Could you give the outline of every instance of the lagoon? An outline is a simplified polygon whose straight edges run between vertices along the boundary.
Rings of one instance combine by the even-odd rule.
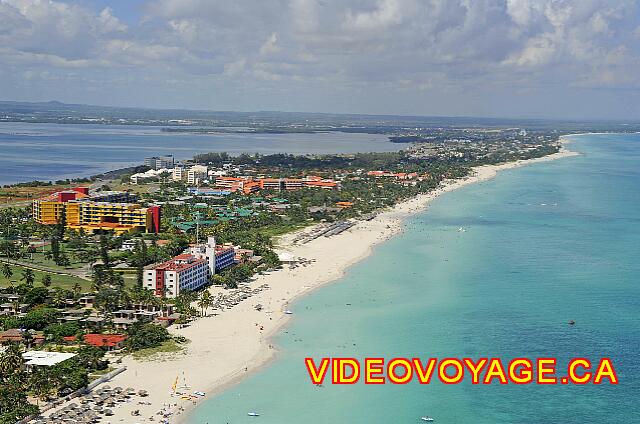
[[[358,134],[334,132],[309,134],[190,134],[161,132],[161,127],[126,125],[69,124],[36,124],[1,122],[0,130],[0,185],[37,180],[45,181],[68,178],[84,177],[108,171],[142,164],[145,157],[172,154],[178,159],[190,159],[197,153],[226,152],[230,154],[251,153],[271,154],[276,153],[309,154],[398,151],[404,146],[389,142],[387,136],[376,134]]]

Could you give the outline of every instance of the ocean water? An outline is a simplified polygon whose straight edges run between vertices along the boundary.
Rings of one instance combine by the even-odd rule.
[[[141,165],[145,157],[172,154],[179,159],[191,159],[194,154],[218,151],[236,155],[244,152],[265,154],[282,153],[302,154],[309,153],[340,153],[397,151],[405,146],[389,142],[387,136],[376,134],[326,133],[310,134],[189,134],[162,133],[159,127],[80,124],[76,125],[8,123],[2,122],[0,126],[0,185],[35,180],[51,180],[92,175],[134,165]]]
[[[295,314],[291,325],[276,339],[283,353],[272,365],[200,405],[190,417],[189,423],[418,423],[423,415],[435,416],[437,423],[640,423],[640,282],[640,135],[591,135],[576,137],[571,147],[584,155],[502,172],[495,179],[444,195],[433,203],[429,210],[408,220],[404,233],[377,247],[371,257],[350,268],[342,280],[296,302],[291,308]],[[430,384],[333,386],[315,387],[310,383],[303,361],[306,356],[379,357],[501,357],[504,361],[516,357],[557,357],[562,365],[571,357],[611,357],[620,381],[619,385],[471,385],[468,381],[458,385]],[[260,418],[247,417],[248,410],[260,412]]]

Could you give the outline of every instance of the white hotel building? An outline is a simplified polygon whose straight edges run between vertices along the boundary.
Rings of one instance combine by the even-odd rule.
[[[198,289],[208,283],[208,277],[210,273],[208,261],[205,259],[200,259],[190,254],[181,254],[166,262],[145,268],[144,277],[144,288],[153,291],[155,296],[161,297],[174,298],[178,296],[182,290],[188,290],[193,291]]]

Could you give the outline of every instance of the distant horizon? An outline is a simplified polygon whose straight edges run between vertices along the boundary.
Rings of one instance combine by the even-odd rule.
[[[640,120],[640,0],[488,0],[484,1],[450,0],[237,0],[228,3],[206,0],[1,0],[0,5],[0,92],[3,97],[28,101],[55,99],[66,103],[99,104],[158,109],[254,111],[289,110],[305,113],[362,114],[380,116],[494,117],[503,119]]]
[[[302,114],[313,115],[344,116],[414,118],[423,119],[431,118],[444,119],[467,119],[490,120],[519,121],[538,121],[595,123],[599,122],[616,123],[635,123],[640,122],[640,118],[636,119],[614,118],[552,118],[517,116],[484,116],[462,115],[437,115],[407,114],[378,114],[354,112],[299,111],[295,110],[243,110],[221,109],[209,109],[174,107],[123,106],[122,105],[87,103],[77,102],[65,102],[53,99],[47,100],[39,100],[33,101],[0,99],[0,104],[4,103],[29,104],[57,104],[67,106],[79,106],[112,109],[151,110],[168,112],[172,111],[181,112],[218,113],[258,114],[263,113]]]

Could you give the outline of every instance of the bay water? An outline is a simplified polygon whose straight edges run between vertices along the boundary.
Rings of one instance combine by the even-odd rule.
[[[252,134],[248,133],[212,134],[163,133],[160,127],[132,125],[68,124],[41,124],[2,122],[0,126],[0,185],[38,180],[42,181],[89,176],[126,167],[142,165],[145,157],[173,154],[176,159],[191,159],[195,154],[211,152],[226,152],[233,155],[244,153],[272,154],[277,153],[312,154],[397,151],[406,146],[389,142],[387,136],[379,134],[359,134],[332,132],[309,134]]]

